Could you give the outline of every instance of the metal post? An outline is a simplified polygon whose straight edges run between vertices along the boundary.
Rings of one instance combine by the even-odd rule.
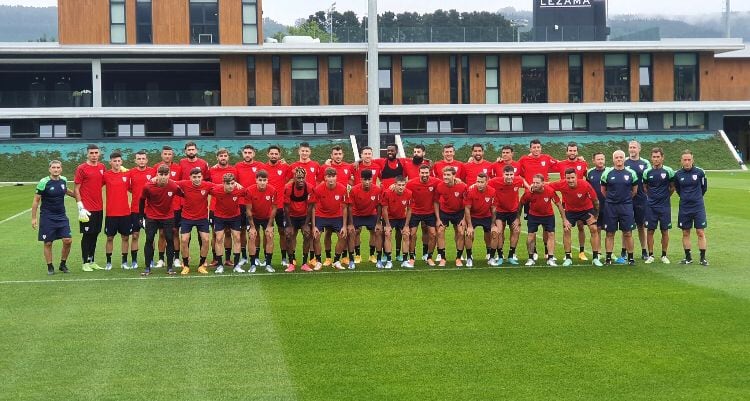
[[[378,31],[377,20],[378,16],[377,5],[377,0],[368,0],[368,46],[367,60],[368,99],[368,145],[377,151],[377,155],[380,156],[381,143],[380,145],[379,96],[378,73],[378,64],[379,60],[378,53]]]
[[[725,34],[726,38],[730,38],[731,36],[731,30],[730,15],[731,11],[730,0],[726,0],[725,21]]]
[[[92,107],[102,107],[102,94],[101,65],[101,59],[93,59],[92,62]]]

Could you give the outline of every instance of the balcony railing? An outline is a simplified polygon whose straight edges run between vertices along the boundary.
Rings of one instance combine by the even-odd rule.
[[[68,91],[52,90],[28,90],[26,91],[0,91],[0,108],[35,108],[58,107],[92,107],[92,93],[85,93]]]
[[[220,106],[220,90],[157,90],[103,90],[102,105],[105,107],[179,107],[184,106],[188,107],[203,106]]]

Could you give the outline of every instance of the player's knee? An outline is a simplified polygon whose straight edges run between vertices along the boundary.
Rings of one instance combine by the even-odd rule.
[[[71,245],[72,243],[72,238],[63,238],[62,241],[63,244],[66,245]]]

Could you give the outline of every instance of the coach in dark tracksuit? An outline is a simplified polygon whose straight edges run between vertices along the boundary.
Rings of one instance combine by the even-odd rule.
[[[706,239],[704,230],[707,226],[706,212],[703,198],[707,190],[707,183],[705,172],[694,165],[694,159],[691,151],[685,149],[681,157],[682,168],[677,171],[674,178],[675,190],[680,197],[678,217],[678,226],[683,232],[682,240],[685,253],[685,257],[680,264],[692,264],[690,231],[694,226],[698,239],[698,245],[700,253],[700,264],[704,266],[710,265],[706,259]]]

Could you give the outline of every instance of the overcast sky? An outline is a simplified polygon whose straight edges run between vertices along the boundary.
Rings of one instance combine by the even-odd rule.
[[[609,14],[625,14],[696,15],[721,12],[726,0],[610,0],[609,5]],[[432,11],[439,8],[446,9],[454,8],[460,11],[495,11],[504,7],[512,6],[518,9],[530,10],[534,0],[463,0],[459,2],[452,0],[379,0],[379,12],[388,11],[400,12],[405,11],[416,11],[421,12]],[[297,18],[304,18],[318,10],[327,9],[334,0],[321,0],[317,1],[305,0],[268,0],[263,2],[264,16],[286,24],[293,24]],[[340,11],[353,10],[360,16],[366,13],[367,5],[367,0],[336,0],[336,9]],[[0,0],[0,4],[9,5],[44,6],[53,6],[57,4],[57,0]],[[750,0],[733,0],[732,5],[733,11],[750,11]]]

